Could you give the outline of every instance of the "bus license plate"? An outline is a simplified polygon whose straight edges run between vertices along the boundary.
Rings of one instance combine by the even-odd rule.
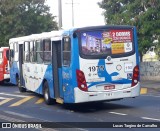
[[[110,90],[115,89],[115,85],[106,85],[105,87],[104,85],[104,90]]]

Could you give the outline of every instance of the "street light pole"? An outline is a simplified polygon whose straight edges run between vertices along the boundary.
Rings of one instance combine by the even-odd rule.
[[[58,8],[59,20],[59,29],[61,29],[62,25],[62,1],[60,0],[58,0]]]
[[[71,4],[72,8],[72,26],[74,26],[74,4],[78,4],[80,3],[75,3],[73,2],[75,1],[71,0],[71,3],[65,3],[67,4]]]
[[[71,5],[72,3],[72,26],[74,26],[74,8],[73,3],[74,5],[73,0],[72,1]]]

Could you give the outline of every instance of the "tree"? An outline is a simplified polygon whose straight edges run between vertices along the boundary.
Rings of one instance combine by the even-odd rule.
[[[106,23],[116,25],[114,24],[121,25],[133,25],[137,27],[138,33],[139,51],[141,56],[153,43],[153,42],[155,39],[159,39],[160,35],[160,11],[159,13],[160,8],[160,4],[159,0],[103,0],[103,1],[98,3],[100,7],[100,8],[104,9],[104,14]]]
[[[45,32],[58,29],[57,24],[54,19],[55,19],[55,16],[51,16],[53,15],[49,13],[49,8],[46,4],[45,6],[45,0],[0,0],[0,46],[8,46],[8,42],[10,38],[33,34],[38,33]]]

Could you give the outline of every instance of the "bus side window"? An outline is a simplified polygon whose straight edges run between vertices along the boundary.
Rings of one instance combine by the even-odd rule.
[[[45,39],[47,40],[43,40],[44,44],[44,58],[43,59],[45,63],[48,63],[49,62],[50,64],[51,60],[51,40],[49,39]]]
[[[43,63],[43,42],[39,40],[37,40],[36,42],[35,40],[36,48],[36,62],[39,63]]]
[[[11,67],[13,62],[14,56],[14,50],[13,43],[10,43],[9,50],[9,61]]]
[[[10,59],[13,59],[14,57],[14,50],[12,49],[10,49],[9,53]]]
[[[30,41],[30,62],[34,62],[34,42],[32,41]]]
[[[25,42],[24,45],[24,60],[25,62],[29,62],[30,58],[29,53],[29,42]]]
[[[70,66],[71,58],[71,39],[68,37],[64,37],[63,39],[63,43],[62,48],[63,46],[62,50],[63,48],[63,65],[66,66]]]
[[[19,61],[18,52],[18,43],[16,41],[13,45],[13,61]]]

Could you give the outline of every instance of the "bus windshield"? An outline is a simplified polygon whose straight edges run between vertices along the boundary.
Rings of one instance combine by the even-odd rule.
[[[9,50],[6,51],[6,57],[8,61],[9,59]]]
[[[94,59],[94,56],[104,56],[108,55],[112,56],[119,55],[124,55],[129,54],[134,51],[133,40],[133,34],[131,29],[114,29],[112,30],[107,30],[93,31],[95,32],[91,31],[82,32],[80,36],[81,36],[80,38],[81,54],[84,56],[92,56]]]
[[[3,54],[4,53],[0,52],[0,59],[3,59]]]

